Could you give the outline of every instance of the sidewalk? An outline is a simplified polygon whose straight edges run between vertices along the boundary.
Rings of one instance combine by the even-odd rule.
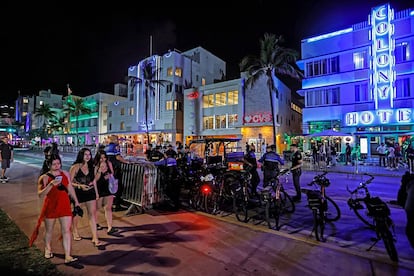
[[[200,212],[163,212],[155,210],[149,210],[142,214],[128,216],[123,212],[114,212],[114,225],[120,229],[119,236],[108,236],[105,231],[99,231],[100,238],[106,245],[100,249],[93,247],[91,243],[89,226],[86,218],[81,219],[80,231],[83,241],[73,241],[73,255],[79,257],[83,267],[81,270],[63,265],[63,251],[59,241],[55,240],[53,246],[55,256],[52,260],[60,270],[70,275],[210,275],[379,275],[414,275],[414,250],[410,248],[404,235],[405,215],[403,209],[390,205],[393,218],[397,227],[397,245],[401,261],[397,264],[391,263],[380,241],[370,252],[365,252],[371,243],[372,232],[360,226],[358,220],[346,206],[346,185],[357,185],[362,176],[345,171],[346,166],[337,166],[342,169],[340,174],[333,172],[328,173],[332,183],[328,190],[329,195],[337,201],[343,211],[340,221],[327,225],[328,242],[324,243],[316,242],[311,233],[311,214],[304,199],[297,205],[297,209],[292,217],[286,218],[281,231],[275,231],[253,222],[245,223],[238,222],[233,215],[211,215]],[[14,176],[9,183],[0,185],[0,205],[26,235],[30,236],[36,223],[41,204],[36,195],[34,181],[38,169],[16,161],[12,166],[9,173]],[[400,176],[385,176],[377,175],[372,187],[372,193],[387,200],[395,198]],[[318,171],[304,171],[301,184],[305,186]],[[42,229],[35,245],[43,250],[44,244],[41,238],[44,229]],[[64,160],[72,162],[74,157],[63,153]],[[98,222],[105,226],[103,214],[99,213]],[[59,236],[58,224],[55,228],[54,238]],[[43,156],[27,152],[25,154],[34,157]],[[286,188],[291,193],[291,179]]]

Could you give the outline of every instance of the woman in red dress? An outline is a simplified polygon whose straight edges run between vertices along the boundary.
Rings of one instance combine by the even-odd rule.
[[[79,206],[79,203],[72,185],[70,185],[70,177],[68,172],[61,170],[61,160],[59,155],[52,155],[49,161],[50,170],[46,173],[40,176],[38,180],[38,193],[39,197],[44,197],[43,207],[35,231],[34,231],[30,240],[29,245],[32,245],[37,236],[41,223],[44,219],[45,225],[45,258],[49,259],[53,257],[51,245],[53,230],[56,220],[59,220],[61,227],[62,240],[65,257],[65,264],[72,263],[78,259],[71,256],[71,236],[72,210],[70,196],[74,202],[75,206]]]

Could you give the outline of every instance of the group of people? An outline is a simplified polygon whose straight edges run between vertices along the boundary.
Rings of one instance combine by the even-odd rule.
[[[402,165],[405,159],[408,164],[411,168],[413,164],[414,155],[414,151],[410,143],[405,151],[405,155],[404,157],[402,148],[399,143],[391,143],[385,144],[383,141],[376,149],[377,153],[379,157],[379,166],[382,166],[390,170],[396,170]]]
[[[335,144],[329,144],[331,145],[320,143],[314,143],[311,148],[312,152],[312,159],[313,165],[320,166],[320,162],[325,162],[325,163],[328,168],[332,166],[336,166],[337,164],[337,149]]]
[[[257,162],[261,163],[261,167],[263,172],[263,187],[266,187],[271,179],[277,176],[281,166],[285,165],[285,161],[281,157],[280,155],[276,153],[276,145],[267,145],[265,153],[256,161],[255,151],[253,147],[250,147],[246,153],[244,159],[246,163],[252,167],[251,194],[256,195],[257,193],[257,187],[260,182],[260,178],[257,171]],[[301,196],[300,177],[302,173],[302,155],[299,149],[297,144],[291,144],[290,146],[291,154],[290,158],[291,164],[290,170],[292,174],[292,179],[296,194],[293,196],[293,200],[297,202],[301,200]]]
[[[147,149],[145,153],[147,161],[151,162],[160,169],[162,179],[161,183],[165,183],[163,188],[167,197],[171,200],[171,206],[170,206],[172,210],[178,210],[181,206],[180,197],[181,187],[181,183],[179,178],[179,174],[178,167],[181,162],[186,162],[189,157],[189,150],[188,146],[184,146],[180,144],[177,145],[177,150],[179,151],[174,150],[172,145],[170,143],[167,147],[163,148],[159,145],[154,147],[150,144]]]
[[[112,213],[113,205],[117,195],[122,195],[122,171],[119,163],[129,163],[119,154],[117,139],[111,139],[107,147],[100,147],[94,156],[89,148],[85,147],[79,150],[75,160],[68,171],[63,170],[61,157],[55,143],[45,149],[45,162],[42,168],[38,179],[37,190],[39,197],[44,198],[42,209],[36,226],[30,239],[30,246],[36,240],[41,224],[45,222],[45,234],[44,238],[45,244],[44,256],[48,259],[54,257],[51,245],[53,229],[57,219],[61,226],[62,242],[65,254],[65,264],[72,264],[78,260],[71,256],[71,241],[81,241],[82,237],[78,229],[79,221],[83,215],[83,210],[86,209],[91,235],[92,246],[99,247],[104,244],[99,240],[98,230],[105,229],[98,224],[98,211],[103,208],[107,226],[105,231],[109,235],[116,235],[118,229],[113,226]],[[109,179],[113,175],[119,182],[117,194],[112,194],[109,189]]]

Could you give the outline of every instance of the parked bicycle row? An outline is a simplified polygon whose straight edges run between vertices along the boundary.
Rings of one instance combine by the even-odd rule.
[[[233,213],[238,221],[247,223],[253,221],[257,224],[263,222],[271,229],[280,230],[281,225],[280,221],[282,216],[288,216],[295,211],[295,202],[285,189],[284,185],[290,172],[288,168],[282,168],[275,176],[270,179],[268,184],[257,194],[253,193],[251,188],[252,168],[246,165],[243,170],[237,171],[230,170],[224,166],[203,166],[193,171],[184,182],[183,190],[187,191],[186,196],[181,199],[192,209],[218,215],[221,212]],[[368,184],[374,180],[374,176],[366,174],[369,178],[354,188],[348,187],[349,197],[347,202],[349,207],[362,222],[375,232],[376,236],[372,245],[366,250],[369,250],[382,239],[386,250],[391,260],[398,262],[398,255],[395,245],[395,230],[389,207],[386,202],[376,196],[372,196],[368,189]],[[335,200],[327,195],[327,191],[331,183],[327,176],[327,170],[315,176],[311,182],[307,184],[308,188],[304,188],[300,191],[307,196],[307,207],[311,210],[313,219],[313,227],[312,231],[318,241],[326,241],[325,226],[327,222],[334,222],[340,219],[341,211]]]

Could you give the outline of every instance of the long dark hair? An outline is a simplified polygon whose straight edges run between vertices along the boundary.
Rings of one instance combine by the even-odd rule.
[[[55,160],[59,160],[62,168],[62,161],[59,155],[57,154],[53,154],[49,156],[48,159],[44,160],[43,165],[40,171],[39,175],[42,175],[46,173],[50,170],[52,162]]]
[[[86,151],[89,151],[90,155],[91,153],[91,158],[88,162],[88,168],[93,171],[93,162],[92,153],[90,149],[85,147],[83,148],[81,148],[78,153],[76,159],[73,163],[73,165],[78,164],[83,164],[84,160],[84,155]]]
[[[108,161],[108,157],[106,151],[101,149],[100,151],[99,149],[95,155],[94,160],[93,162],[96,167],[100,162],[101,155],[104,155],[106,157],[106,161]]]

